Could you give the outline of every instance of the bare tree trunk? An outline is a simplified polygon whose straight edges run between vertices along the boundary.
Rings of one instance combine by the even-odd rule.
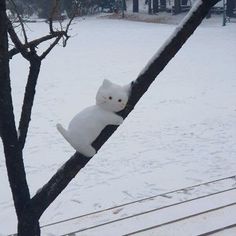
[[[19,233],[19,236],[33,236],[40,235],[39,226],[38,220],[35,220],[34,225],[30,224],[28,228],[31,230],[26,232],[27,228],[21,219],[23,219],[26,207],[30,200],[30,196],[28,186],[26,180],[26,176],[23,161],[22,149],[18,146],[18,136],[16,131],[11,94],[9,62],[8,49],[8,37],[7,33],[8,29],[8,20],[6,15],[5,2],[6,1],[0,0],[0,117],[1,137],[3,142],[6,164],[8,175],[9,181],[12,191],[15,207],[19,224],[19,232],[24,231],[26,233]]]
[[[18,220],[19,223],[24,215],[24,211],[28,202],[30,201],[30,197],[29,190],[27,185],[26,178],[23,161],[22,151],[19,147],[18,142],[18,136],[16,130],[13,111],[12,99],[11,94],[9,62],[8,49],[8,37],[7,33],[8,29],[8,20],[6,14],[5,7],[5,1],[0,0],[0,115],[1,137],[3,142],[6,164],[7,169],[8,173],[9,182],[12,190],[14,202]],[[26,236],[35,235],[35,232],[31,234],[27,233],[18,235]],[[35,223],[35,227],[39,229],[39,224],[38,219]],[[34,228],[32,225],[29,227]]]
[[[34,215],[31,211],[27,211],[18,221],[18,226],[17,235],[20,236],[40,236],[40,231],[39,218]]]
[[[9,62],[8,49],[8,38],[7,34],[8,26],[8,20],[6,14],[5,7],[5,0],[0,0],[0,114],[1,132],[1,136],[3,143],[6,163],[10,185],[13,193],[13,197],[16,211],[18,218],[20,218],[25,207],[25,204],[30,200],[30,196],[28,186],[26,180],[26,176],[23,161],[22,151],[19,149],[18,142],[18,138],[15,123],[13,111],[13,107],[11,93]]]
[[[66,30],[54,31],[51,20],[50,22],[50,34],[33,41],[28,42],[24,26],[21,21],[21,17],[19,15],[18,17],[20,21],[25,40],[25,44],[22,44],[6,14],[6,0],[0,0],[0,135],[3,143],[7,172],[15,207],[18,223],[18,236],[39,236],[40,232],[39,221],[40,215],[35,212],[35,208],[31,206],[31,201],[28,187],[23,159],[23,150],[25,143],[29,126],[34,99],[36,85],[40,70],[41,62],[50,52],[62,37],[64,39],[63,43],[65,44],[69,37],[67,33],[72,20],[67,24]],[[24,58],[29,61],[30,65],[29,73],[27,82],[18,132],[15,123],[11,91],[9,59],[18,53],[20,53]],[[41,43],[51,39],[55,41],[43,52],[41,56],[38,56],[35,48]],[[8,32],[15,47],[9,51],[8,44]]]

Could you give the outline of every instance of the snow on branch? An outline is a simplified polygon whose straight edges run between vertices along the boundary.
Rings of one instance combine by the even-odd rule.
[[[164,43],[159,49],[153,56],[149,61],[147,64],[140,73],[139,76],[140,76],[145,73],[148,69],[154,62],[163,52],[170,43],[172,41],[173,41],[184,26],[188,21],[190,17],[194,17],[193,16],[202,3],[202,1],[200,0],[201,1],[196,1],[192,7],[189,12],[183,19],[175,29],[174,31]]]
[[[158,51],[139,75],[136,80],[133,81],[132,85],[132,89],[128,104],[124,110],[119,113],[124,119],[131,112],[136,104],[146,91],[157,76],[177,53],[183,45],[192,34],[206,16],[211,8],[220,0],[197,0],[192,9],[170,37],[168,38],[166,42]],[[31,200],[31,207],[37,208],[38,218],[69,183],[82,168],[88,163],[90,159],[76,152],[56,173],[35,195]],[[100,148],[114,132],[117,128],[117,126],[107,126],[92,144],[96,150],[99,150]]]

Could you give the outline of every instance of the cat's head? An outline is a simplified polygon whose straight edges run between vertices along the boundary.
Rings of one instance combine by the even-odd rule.
[[[130,85],[122,86],[115,84],[110,81],[106,79],[105,79],[99,89],[96,96],[96,105],[100,106],[101,107],[105,110],[111,111],[114,112],[118,112],[124,109],[128,101],[130,90]]]

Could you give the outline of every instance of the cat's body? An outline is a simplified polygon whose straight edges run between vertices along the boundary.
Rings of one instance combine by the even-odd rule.
[[[93,141],[97,138],[103,129],[108,125],[119,125],[123,122],[123,118],[115,113],[124,109],[127,103],[129,95],[130,86],[120,86],[113,83],[105,79],[103,83],[99,89],[96,98],[96,105],[91,106],[86,108],[77,114],[71,121],[68,127],[68,130],[64,129],[61,124],[57,124],[57,129],[71,145],[75,149],[79,152],[86,156],[90,157],[95,155],[96,151],[91,145]]]

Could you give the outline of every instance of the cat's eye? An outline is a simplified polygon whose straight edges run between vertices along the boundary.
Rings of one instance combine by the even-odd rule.
[[[118,102],[122,102],[122,99],[118,99]]]
[[[113,97],[109,96],[109,99],[112,100],[112,98]]]

